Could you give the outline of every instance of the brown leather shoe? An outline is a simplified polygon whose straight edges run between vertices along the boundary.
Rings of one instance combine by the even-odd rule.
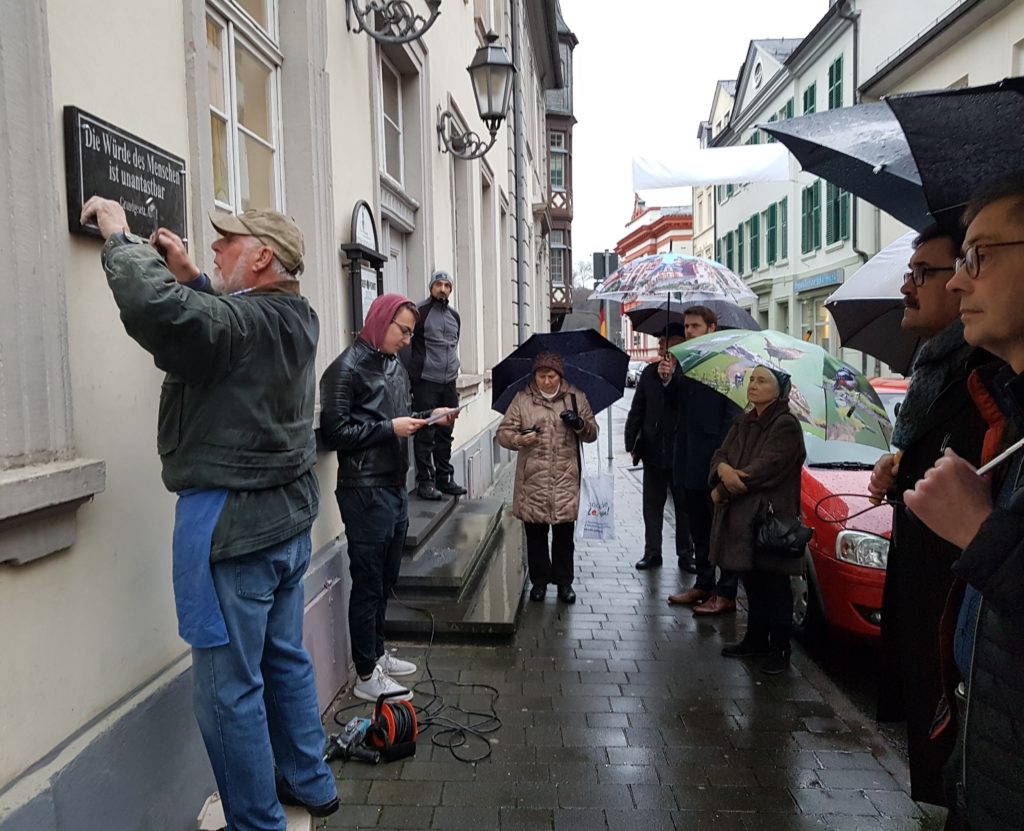
[[[736,609],[736,602],[718,595],[713,595],[705,602],[700,605],[695,607],[693,611],[693,615],[717,615],[735,611]]]
[[[695,587],[680,594],[670,595],[667,600],[669,605],[692,605],[700,603],[711,597],[711,593]]]

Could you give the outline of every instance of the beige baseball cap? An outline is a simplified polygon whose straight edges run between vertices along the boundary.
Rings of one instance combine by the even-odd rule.
[[[286,270],[294,274],[300,273],[303,267],[304,241],[302,233],[292,219],[276,211],[251,209],[237,215],[221,211],[215,211],[210,214],[210,220],[214,228],[222,235],[232,234],[254,236],[270,247]]]

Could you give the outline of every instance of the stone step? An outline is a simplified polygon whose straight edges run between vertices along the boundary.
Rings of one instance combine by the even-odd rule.
[[[491,537],[502,516],[504,505],[502,500],[494,498],[461,500],[427,540],[411,552],[407,550],[403,557],[396,590],[400,595],[404,592],[421,593],[441,592],[459,598],[471,586],[474,573],[479,568]]]
[[[414,549],[424,544],[433,532],[446,518],[456,506],[458,499],[453,496],[445,496],[440,500],[425,500],[417,497],[415,489],[409,494],[408,508],[409,524],[405,545],[406,549]]]
[[[496,521],[485,548],[479,554],[475,573],[459,593],[396,591],[404,605],[394,600],[388,604],[385,630],[388,637],[425,638],[432,634],[485,637],[508,637],[514,634],[526,579],[523,526],[521,522],[504,512],[496,512]]]

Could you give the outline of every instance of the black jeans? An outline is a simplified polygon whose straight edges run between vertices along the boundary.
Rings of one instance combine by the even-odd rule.
[[[690,537],[690,531],[685,496],[682,488],[675,487],[672,483],[672,471],[658,468],[645,463],[643,467],[643,514],[645,530],[645,557],[662,557],[664,513],[667,496],[671,494],[675,516],[675,548],[677,557],[685,558],[694,547]]]
[[[414,454],[416,466],[416,478],[418,483],[433,483],[441,485],[452,481],[454,469],[450,462],[453,439],[453,428],[433,425],[422,428],[413,435]],[[454,381],[447,384],[421,380],[414,383],[412,389],[413,409],[418,412],[428,411],[440,407],[456,407],[460,403]]]
[[[404,487],[358,487],[354,488],[339,488],[336,493],[345,528],[352,583],[349,607],[349,626],[353,661],[358,674],[364,678],[373,672],[376,662],[384,652],[384,627],[387,602],[397,581],[408,526],[407,495]]]
[[[541,523],[532,523],[524,522],[527,550],[529,577],[532,584],[536,586],[543,586],[552,583],[560,586],[572,584],[574,576],[574,521],[552,525]],[[549,529],[551,533],[550,556],[548,541]]]
[[[695,588],[708,592],[712,592],[727,599],[734,600],[737,593],[739,574],[735,572],[722,570],[716,584],[716,568],[710,561],[709,554],[713,512],[713,504],[710,497],[710,491],[706,489],[692,489],[688,488],[684,490],[689,521],[689,529],[694,545],[697,573]]]
[[[754,570],[741,574],[748,600],[748,621],[744,641],[759,646],[768,646],[773,652],[789,650],[792,624],[793,602],[791,579],[788,575]]]

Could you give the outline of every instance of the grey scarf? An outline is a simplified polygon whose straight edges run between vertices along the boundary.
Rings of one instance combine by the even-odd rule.
[[[950,372],[956,362],[949,359],[957,352],[968,347],[964,340],[962,323],[959,318],[924,343],[915,358],[911,374],[911,380],[906,397],[901,405],[892,436],[892,442],[897,448],[906,449],[918,438],[923,428],[929,407],[945,385]]]

